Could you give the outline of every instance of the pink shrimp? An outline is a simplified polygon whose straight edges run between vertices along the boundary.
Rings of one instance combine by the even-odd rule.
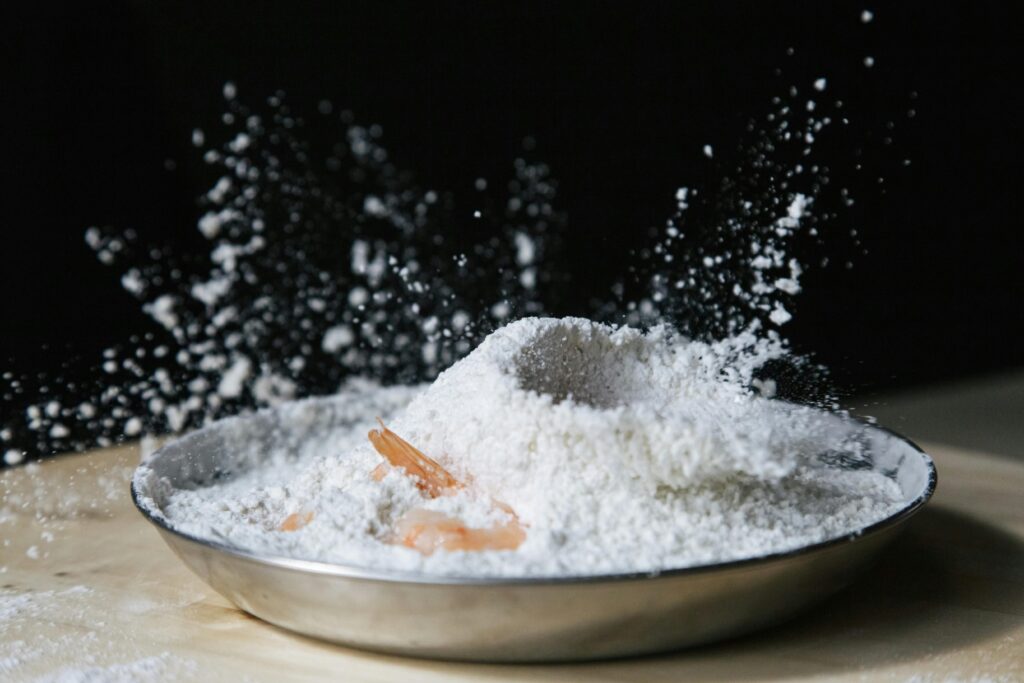
[[[378,419],[381,429],[369,431],[368,437],[375,449],[381,455],[393,466],[404,468],[409,475],[417,479],[417,487],[432,499],[447,493],[452,493],[463,485],[438,463],[427,456],[390,430]],[[379,481],[387,473],[382,464],[374,470],[373,477]]]
[[[314,514],[313,512],[293,512],[284,518],[278,527],[278,530],[288,532],[296,531],[302,528],[312,521]]]
[[[526,532],[511,507],[499,501],[493,501],[494,506],[510,516],[510,520],[488,528],[479,529],[469,528],[460,520],[440,512],[417,508],[409,510],[397,521],[393,542],[412,548],[427,556],[439,548],[448,551],[515,550],[525,540]],[[382,429],[369,432],[369,438],[375,449],[393,466],[404,468],[408,475],[417,479],[417,487],[430,498],[452,494],[465,486],[438,463],[427,456],[390,430],[378,419]],[[387,474],[386,465],[382,464],[373,471],[373,477],[378,481]]]
[[[405,546],[416,550],[425,555],[429,555],[439,548],[448,551],[515,550],[525,539],[525,531],[514,516],[511,521],[482,529],[469,528],[458,519],[437,511],[415,508],[402,515],[396,524],[395,541]]]

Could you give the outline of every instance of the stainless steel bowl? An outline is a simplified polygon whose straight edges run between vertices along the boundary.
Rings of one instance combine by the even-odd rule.
[[[856,424],[868,456],[851,463],[839,458],[835,466],[871,466],[895,478],[905,494],[906,505],[891,517],[844,537],[777,554],[731,562],[642,574],[512,579],[435,577],[282,557],[260,556],[213,540],[194,537],[172,529],[161,509],[169,491],[181,487],[196,488],[259,464],[261,455],[309,439],[310,429],[345,426],[344,396],[304,401],[300,411],[287,406],[216,423],[162,447],[137,470],[131,486],[134,503],[188,567],[222,595],[247,612],[286,629],[346,645],[402,655],[462,660],[520,662],[594,659],[665,651],[735,636],[782,621],[850,583],[930,498],[937,484],[933,461],[912,442],[881,429]],[[263,446],[240,453],[232,446],[241,434]],[[851,429],[852,422],[829,416],[839,428]]]

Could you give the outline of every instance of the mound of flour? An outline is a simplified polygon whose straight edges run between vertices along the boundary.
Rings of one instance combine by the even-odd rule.
[[[197,489],[170,492],[161,506],[170,524],[185,532],[261,552],[364,566],[466,576],[575,575],[658,570],[764,555],[848,534],[896,511],[905,502],[896,482],[870,469],[837,469],[822,462],[819,453],[842,450],[848,435],[831,434],[820,412],[772,400],[751,389],[756,369],[784,352],[780,343],[746,334],[713,344],[690,342],[661,327],[648,332],[605,326],[586,320],[528,318],[499,329],[427,387],[352,386],[337,397],[355,426],[325,431],[315,428],[287,453],[271,454],[264,465],[228,481]],[[439,552],[426,556],[386,542],[397,519],[412,507],[428,507],[458,517],[473,527],[487,527],[503,518],[492,502],[494,498],[511,506],[527,529],[527,540],[515,551]],[[394,469],[379,483],[369,474],[381,461],[364,436],[378,414],[388,420],[389,427],[471,485],[458,494],[425,501],[411,479]],[[296,532],[278,531],[281,520],[294,512],[313,512],[312,522]]]

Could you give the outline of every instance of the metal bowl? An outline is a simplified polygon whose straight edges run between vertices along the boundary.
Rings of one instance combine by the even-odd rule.
[[[835,466],[873,467],[894,478],[904,493],[906,505],[892,516],[847,536],[776,554],[730,562],[638,574],[514,579],[437,577],[257,554],[173,530],[162,513],[163,500],[173,488],[202,486],[260,463],[261,453],[294,446],[325,425],[338,429],[349,421],[342,396],[307,401],[215,423],[163,447],[137,469],[131,486],[134,503],[188,567],[236,606],[266,621],[303,634],[359,648],[411,656],[460,660],[520,662],[584,660],[659,652],[724,639],[780,622],[849,584],[930,498],[937,484],[933,461],[912,442],[888,431],[829,416],[842,429],[857,429],[867,449],[857,463],[839,462]],[[264,447],[241,453],[233,446],[241,433]]]

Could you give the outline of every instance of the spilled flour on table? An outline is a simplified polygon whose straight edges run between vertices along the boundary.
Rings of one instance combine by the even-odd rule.
[[[115,616],[98,614],[95,606],[96,592],[88,586],[77,585],[59,590],[17,592],[0,589],[0,679],[33,681],[37,683],[130,683],[152,681],[195,680],[198,667],[193,660],[166,652],[153,656],[141,656],[131,644],[133,635],[123,629]],[[40,621],[64,625],[59,634],[38,628]],[[91,625],[88,629],[77,628],[72,624],[85,622]]]
[[[291,419],[307,426],[266,452],[240,427],[229,434],[241,458],[265,459],[266,463],[227,481],[189,490],[172,490],[145,466],[135,480],[158,495],[148,503],[181,532],[258,552],[369,567],[466,576],[554,576],[655,571],[760,556],[850,534],[895,512],[906,502],[898,484],[870,467],[840,470],[821,458],[822,452],[861,454],[855,433],[834,430],[824,412],[771,399],[752,389],[758,368],[786,351],[782,343],[748,333],[712,343],[692,342],[661,326],[647,332],[574,318],[524,318],[497,331],[429,386],[381,388],[359,383],[332,400],[342,416],[303,415],[304,403],[290,404]],[[456,518],[474,530],[507,523],[509,514],[493,501],[507,504],[526,530],[525,542],[514,550],[420,552],[391,542],[396,523],[410,509],[421,508]],[[370,473],[383,461],[365,437],[376,415],[386,418],[393,429],[468,485],[452,494],[427,500],[412,477],[394,467],[378,482]],[[309,516],[309,524],[294,531],[280,530],[289,515]]]
[[[131,513],[127,492],[135,464],[129,452],[123,458],[86,460],[64,469],[62,478],[54,474],[71,461],[41,464],[33,462],[15,470],[0,472],[0,681],[150,681],[197,680],[195,662],[187,657],[165,653],[175,647],[160,629],[138,629],[140,619],[165,619],[170,610],[186,609],[206,597],[192,585],[163,585],[143,569],[126,565],[124,548],[108,540],[121,534],[106,535],[121,515]],[[109,581],[104,568],[118,566],[117,579]],[[87,533],[90,543],[78,543]],[[124,590],[128,580],[135,590]]]
[[[103,666],[79,667],[68,667],[35,679],[35,683],[136,683],[140,681],[190,680],[196,673],[196,667],[187,665],[185,661],[169,652],[164,652],[159,655],[141,658],[136,660]]]

